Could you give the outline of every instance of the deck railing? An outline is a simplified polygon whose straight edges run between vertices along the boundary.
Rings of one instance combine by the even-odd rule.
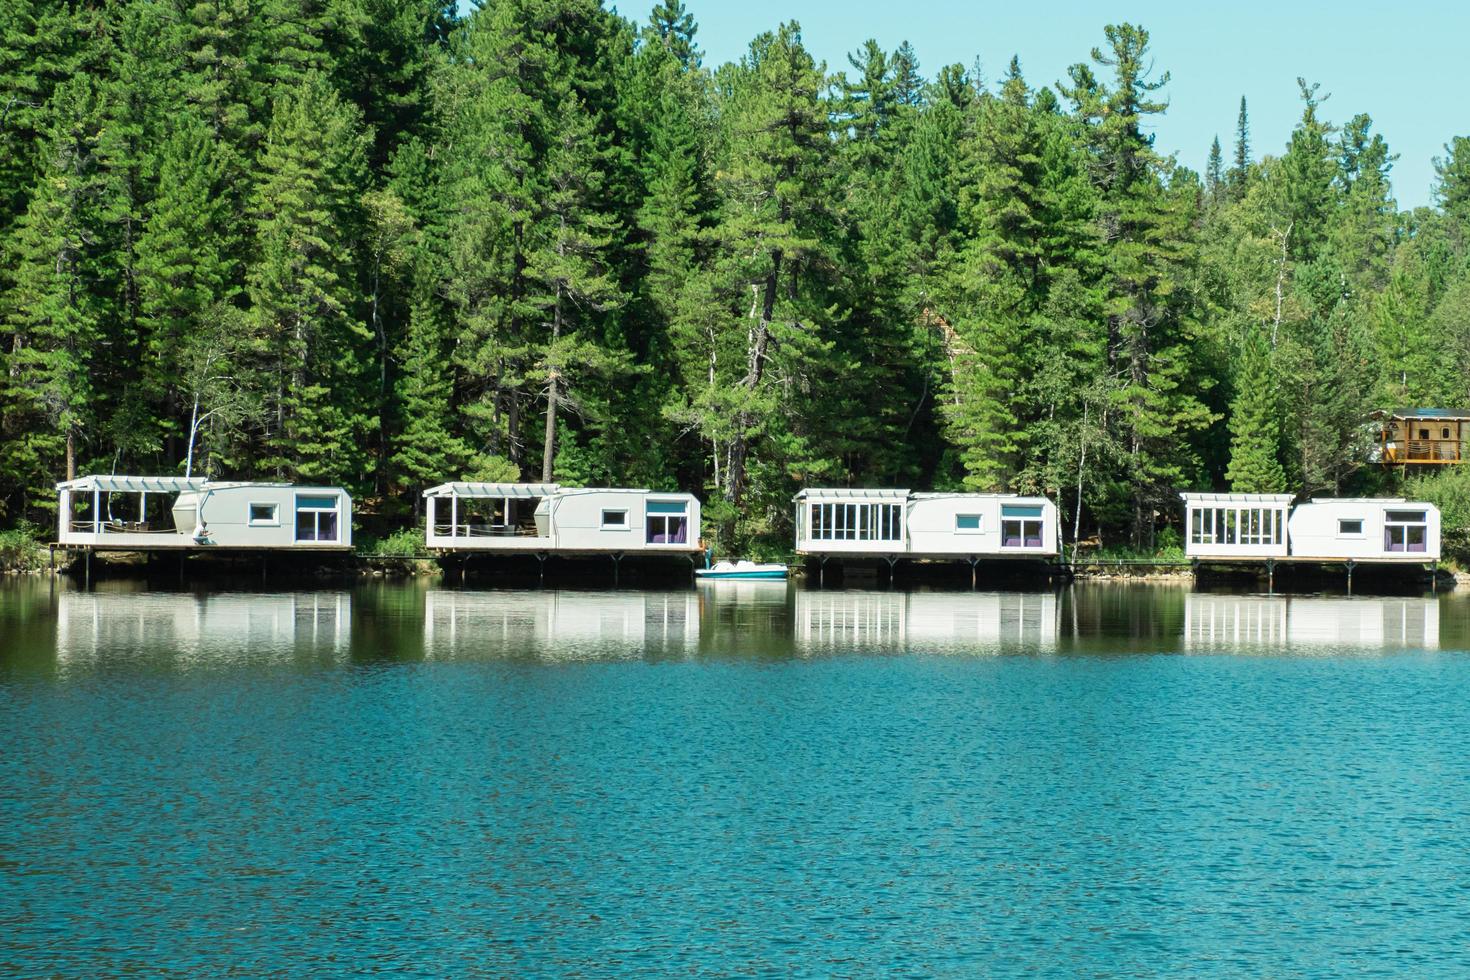
[[[436,523],[433,527],[433,534],[437,537],[537,537],[542,536],[536,527],[479,524],[464,524]]]
[[[1462,461],[1462,450],[1460,440],[1402,440],[1390,441],[1384,444],[1383,458],[1386,463],[1457,463]]]
[[[178,534],[177,528],[171,525],[166,527],[154,526],[152,522],[127,521],[112,519],[100,521],[74,519],[70,522],[69,530],[75,533],[92,534]]]

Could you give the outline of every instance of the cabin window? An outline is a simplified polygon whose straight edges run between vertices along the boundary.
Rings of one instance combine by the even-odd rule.
[[[809,514],[810,520],[809,539],[816,540],[898,541],[902,539],[901,505],[872,503],[822,503],[810,505]]]
[[[601,513],[601,528],[605,530],[628,530],[628,511],[624,509],[604,509]]]
[[[1442,434],[1441,438],[1446,440],[1451,438],[1451,430],[1447,427],[1442,428]]]
[[[1001,546],[1011,548],[1039,548],[1043,546],[1042,519],[1042,507],[1038,505],[1003,505],[1001,511]]]
[[[1364,533],[1363,529],[1364,523],[1362,519],[1340,519],[1338,522],[1338,535],[1341,537],[1361,537]]]
[[[250,526],[279,526],[278,503],[250,503],[248,522]]]
[[[1216,545],[1278,545],[1282,543],[1284,530],[1284,512],[1277,508],[1232,508],[1203,508],[1192,510],[1190,518],[1190,540],[1191,544]]]
[[[1387,511],[1385,515],[1385,539],[1384,548],[1386,552],[1422,553],[1427,551],[1427,511]]]
[[[301,495],[296,497],[296,541],[301,542],[335,542],[339,540],[339,497],[335,495]]]
[[[976,514],[957,514],[955,521],[955,528],[957,533],[980,533],[982,528],[982,515]]]
[[[1429,431],[1428,429],[1419,429],[1419,439],[1426,440],[1430,438]]]
[[[671,501],[649,500],[646,507],[646,542],[652,544],[686,544],[688,540],[688,501]]]

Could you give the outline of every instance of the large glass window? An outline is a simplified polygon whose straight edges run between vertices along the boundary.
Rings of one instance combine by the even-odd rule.
[[[1385,515],[1385,539],[1384,548],[1386,552],[1422,553],[1427,551],[1427,513],[1423,511],[1388,511]]]
[[[902,539],[902,524],[901,505],[870,503],[813,503],[809,507],[810,540],[834,540],[897,541]]]
[[[1194,544],[1253,545],[1279,545],[1283,541],[1285,518],[1284,510],[1277,508],[1230,508],[1201,508],[1192,510],[1189,523],[1190,542]]]
[[[1005,548],[1041,548],[1043,543],[1042,507],[1038,505],[1003,505],[1001,509],[1001,545]]]
[[[335,542],[339,540],[339,497],[335,495],[301,495],[296,498],[296,541],[301,542]]]
[[[651,500],[647,502],[646,531],[646,542],[656,544],[686,544],[688,539],[687,501],[657,501]]]

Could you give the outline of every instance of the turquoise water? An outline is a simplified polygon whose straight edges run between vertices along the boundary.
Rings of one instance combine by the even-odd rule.
[[[1470,602],[1463,597],[1279,598],[1095,587],[1040,594],[808,592],[757,582],[678,592],[471,592],[388,586],[303,594],[81,593],[29,582],[0,592],[0,971],[8,975],[599,975],[643,972],[952,975],[1322,974],[1463,975],[1470,971],[1470,656]]]

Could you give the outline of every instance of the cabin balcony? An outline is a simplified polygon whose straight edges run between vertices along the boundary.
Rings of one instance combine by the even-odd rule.
[[[1451,464],[1463,462],[1462,443],[1456,439],[1429,439],[1427,440],[1410,440],[1388,441],[1383,444],[1382,462],[1386,464]]]

